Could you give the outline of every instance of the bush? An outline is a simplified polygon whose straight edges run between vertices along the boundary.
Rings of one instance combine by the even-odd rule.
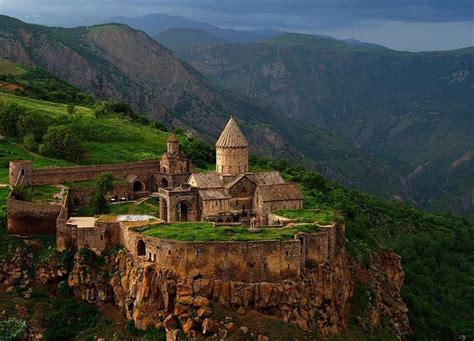
[[[47,129],[50,124],[49,120],[44,117],[40,115],[31,113],[30,112],[26,112],[19,116],[17,124],[18,134],[20,137],[24,137],[27,135],[32,134],[34,138],[37,142],[42,140],[43,137],[47,131]]]
[[[10,318],[6,320],[0,321],[0,340],[5,341],[15,340],[22,339],[25,334],[27,329],[27,325],[26,321],[14,318]]]
[[[0,110],[0,132],[4,135],[8,137],[18,137],[19,135],[18,125],[18,121],[20,121],[22,116],[26,115],[26,110],[20,106],[16,104],[11,103],[3,106]]]
[[[114,186],[113,185],[113,178],[112,174],[108,173],[100,174],[96,181],[95,187],[92,196],[92,201],[91,206],[93,207],[96,214],[108,213],[107,201],[105,197],[109,192],[113,190]]]
[[[43,154],[55,157],[63,158],[70,161],[77,161],[83,158],[85,151],[80,140],[74,132],[69,127],[62,125],[58,126],[54,126],[50,127],[44,137],[44,144],[40,148],[40,152]]]
[[[33,151],[37,151],[39,145],[35,138],[33,134],[26,134],[23,139],[23,143],[28,150]]]

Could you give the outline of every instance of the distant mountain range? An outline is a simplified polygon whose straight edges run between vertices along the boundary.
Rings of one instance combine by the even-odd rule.
[[[6,59],[29,66],[39,66],[98,98],[111,98],[129,101],[137,111],[164,122],[168,127],[180,127],[211,142],[215,140],[230,115],[235,115],[249,139],[254,153],[273,158],[284,158],[318,170],[324,175],[347,185],[365,190],[386,197],[397,195],[405,197],[397,177],[386,167],[377,163],[374,158],[353,147],[348,139],[334,132],[305,123],[301,123],[274,109],[262,101],[231,92],[214,85],[192,67],[178,59],[167,49],[142,32],[134,30],[125,25],[113,24],[74,28],[54,28],[30,24],[5,16],[0,16],[0,59]]]
[[[225,41],[238,42],[255,42],[260,41],[283,32],[271,29],[243,30],[224,28],[205,23],[201,23],[177,16],[169,15],[158,13],[143,16],[131,18],[125,17],[115,17],[104,20],[103,23],[120,23],[125,24],[135,29],[143,31],[152,37],[162,32],[170,29],[179,28],[195,29],[206,32],[215,37]]]
[[[467,214],[474,214],[474,48],[440,52],[409,53],[380,48],[367,47],[363,44],[352,45],[336,40],[309,35],[289,33],[270,38],[261,43],[200,46],[176,49],[175,54],[188,62],[213,81],[226,88],[252,97],[259,98],[297,119],[336,131],[350,138],[353,143],[399,174],[414,200],[426,208],[448,209]]]

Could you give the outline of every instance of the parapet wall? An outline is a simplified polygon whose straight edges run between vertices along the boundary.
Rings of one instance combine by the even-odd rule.
[[[95,179],[99,175],[103,173],[110,173],[116,177],[125,178],[129,175],[134,174],[143,179],[152,181],[153,172],[160,170],[160,160],[150,160],[148,161],[141,161],[130,163],[100,165],[88,166],[66,167],[56,168],[34,169],[32,170],[31,183],[35,185],[40,184],[60,184],[66,182],[89,180]]]
[[[300,276],[301,270],[301,250],[300,241],[295,239],[280,241],[242,241],[214,242],[184,242],[172,240],[167,240],[146,236],[129,229],[125,246],[132,254],[150,262],[156,263],[161,267],[172,269],[181,276],[189,278],[197,278],[204,277],[247,282],[289,279],[297,280]],[[141,256],[140,243],[144,243],[144,255]]]
[[[7,209],[8,213],[7,220],[7,229],[9,234],[16,235],[25,235],[25,236],[37,234],[54,234],[56,230],[56,221],[62,209],[62,204],[40,204],[21,201],[10,197],[7,201]]]

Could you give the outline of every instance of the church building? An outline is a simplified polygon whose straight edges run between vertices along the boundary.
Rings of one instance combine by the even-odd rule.
[[[278,171],[262,172],[253,173],[249,171],[248,159],[249,147],[247,140],[239,128],[235,119],[231,117],[216,143],[216,168],[214,172],[200,173],[190,173],[191,165],[180,149],[179,142],[173,138],[168,141],[168,150],[163,157],[161,164],[165,167],[156,176],[158,181],[161,185],[159,189],[160,203],[160,218],[167,222],[191,221],[238,222],[247,223],[255,217],[259,224],[268,224],[268,214],[281,209],[301,209],[303,202],[303,196],[298,184],[285,182]],[[184,177],[188,177],[187,181],[176,186]]]

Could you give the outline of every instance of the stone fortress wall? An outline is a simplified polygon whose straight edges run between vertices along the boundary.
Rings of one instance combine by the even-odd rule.
[[[10,187],[16,184],[26,185],[59,184],[77,181],[92,180],[103,173],[110,173],[116,177],[125,179],[132,174],[140,178],[145,183],[145,190],[155,190],[151,188],[154,181],[154,173],[160,171],[160,160],[149,160],[147,161],[140,161],[129,163],[81,166],[53,168],[33,169],[31,161],[11,161],[9,168]],[[21,179],[17,184],[17,178]]]
[[[67,249],[78,250],[84,247],[92,250],[99,254],[107,251],[118,244],[126,249],[133,255],[145,263],[150,264],[156,264],[162,268],[171,269],[184,278],[213,278],[232,281],[253,282],[288,280],[298,280],[306,267],[314,267],[315,264],[330,263],[343,249],[345,226],[341,224],[321,226],[318,232],[312,233],[299,233],[293,239],[283,240],[243,241],[220,241],[192,242],[163,239],[143,235],[125,223],[117,222],[104,222],[98,221],[88,227],[82,227],[65,224],[57,227],[57,246],[59,250]]]

